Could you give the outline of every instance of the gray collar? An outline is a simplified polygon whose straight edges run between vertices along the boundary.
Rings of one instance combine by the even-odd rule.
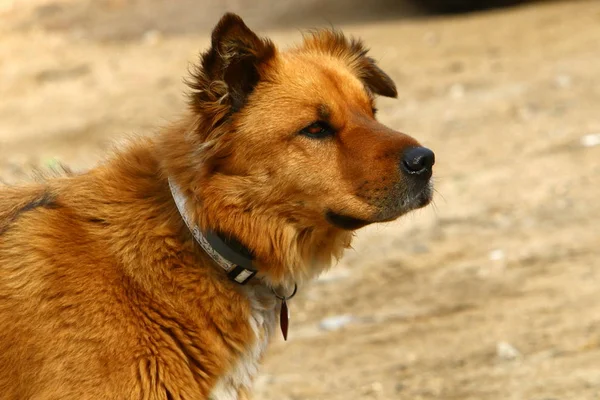
[[[203,249],[220,267],[226,271],[228,277],[237,283],[244,285],[256,275],[257,271],[253,265],[253,258],[249,251],[238,242],[232,239],[226,241],[215,232],[211,231],[202,232],[198,226],[193,222],[187,212],[186,206],[187,200],[185,196],[175,182],[170,178],[168,178],[169,186],[177,208],[182,218],[195,239]]]

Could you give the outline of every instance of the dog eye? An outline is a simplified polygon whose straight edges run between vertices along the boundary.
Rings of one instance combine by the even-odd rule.
[[[322,139],[328,137],[333,136],[335,132],[332,127],[328,124],[322,121],[318,121],[309,125],[301,130],[300,133],[301,134],[311,138],[318,139]]]

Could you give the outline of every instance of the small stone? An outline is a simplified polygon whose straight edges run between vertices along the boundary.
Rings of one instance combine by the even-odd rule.
[[[319,325],[320,329],[327,331],[335,331],[340,329],[354,321],[356,319],[350,315],[338,315],[336,316],[329,317],[322,320]]]
[[[460,99],[464,97],[466,92],[464,85],[460,84],[457,83],[452,85],[449,90],[449,96],[453,99]]]
[[[379,382],[373,382],[371,386],[371,390],[376,393],[382,392],[383,390],[383,385]]]
[[[564,74],[560,74],[562,75],[557,75],[554,80],[555,84],[558,88],[565,89],[570,87],[572,83],[572,79],[570,75]]]
[[[373,382],[372,384],[367,386],[363,388],[363,395],[369,395],[373,396],[374,394],[377,398],[383,391],[383,385],[379,382]]]
[[[496,352],[498,357],[503,360],[513,360],[521,358],[521,354],[514,346],[507,342],[498,342],[496,348]]]
[[[535,113],[535,110],[530,106],[521,106],[516,109],[516,113],[518,118],[522,121],[528,121],[532,119]]]
[[[153,29],[155,30],[150,30],[145,32],[143,35],[142,40],[145,44],[153,46],[154,45],[158,44],[162,38],[162,33],[158,30]]]
[[[504,251],[500,249],[495,249],[497,250],[494,250],[489,253],[489,259],[492,261],[500,261],[505,259],[506,257]]]
[[[417,254],[422,254],[429,253],[430,251],[429,247],[427,245],[420,243],[415,243],[410,249],[411,252]]]
[[[580,144],[584,147],[594,147],[600,145],[600,133],[593,133],[595,134],[590,134],[583,136],[580,140]]]

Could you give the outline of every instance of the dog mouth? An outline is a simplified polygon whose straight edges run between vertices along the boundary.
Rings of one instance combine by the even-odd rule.
[[[329,223],[339,228],[346,230],[355,230],[363,227],[373,222],[358,218],[346,215],[336,213],[330,210],[326,211],[326,217]]]
[[[346,230],[355,230],[373,223],[386,222],[390,222],[411,211],[425,207],[431,203],[433,196],[433,186],[429,183],[416,193],[411,193],[403,195],[398,202],[397,197],[393,197],[391,201],[379,208],[374,217],[369,219],[359,218],[346,214],[338,213],[327,209],[326,216],[327,221],[334,226]]]
[[[408,206],[409,210],[408,211],[422,208],[430,204],[433,198],[433,187],[431,183],[428,183],[419,193],[408,200]]]
[[[423,186],[419,189],[411,193],[407,193],[402,199],[395,207],[397,216],[396,218],[411,211],[422,208],[428,205],[432,201],[433,195],[433,188],[431,183],[427,181],[427,184]]]

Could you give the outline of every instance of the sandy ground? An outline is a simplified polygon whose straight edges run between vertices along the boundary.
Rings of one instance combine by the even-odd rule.
[[[374,17],[392,2],[379,1],[372,12],[350,12],[338,21],[347,32],[363,37],[400,89],[399,99],[379,101],[380,117],[387,124],[418,137],[437,153],[435,205],[394,223],[360,231],[355,246],[331,273],[300,294],[292,303],[291,340],[273,345],[257,385],[255,399],[470,399],[577,400],[600,399],[600,2],[571,0],[461,16],[426,17],[398,4],[379,21]],[[150,134],[179,113],[184,104],[182,78],[190,61],[208,44],[206,34],[222,10],[216,7],[199,10],[186,0],[172,9],[159,0],[35,3],[0,1],[0,177],[8,183],[27,177],[33,168],[53,166],[57,159],[77,169],[90,168],[114,142],[133,134]],[[296,28],[322,22],[313,15],[319,3],[307,0],[308,6],[296,13],[281,5],[262,10],[248,9],[248,18],[282,45],[300,39]],[[227,6],[238,10],[241,5],[231,0]]]

